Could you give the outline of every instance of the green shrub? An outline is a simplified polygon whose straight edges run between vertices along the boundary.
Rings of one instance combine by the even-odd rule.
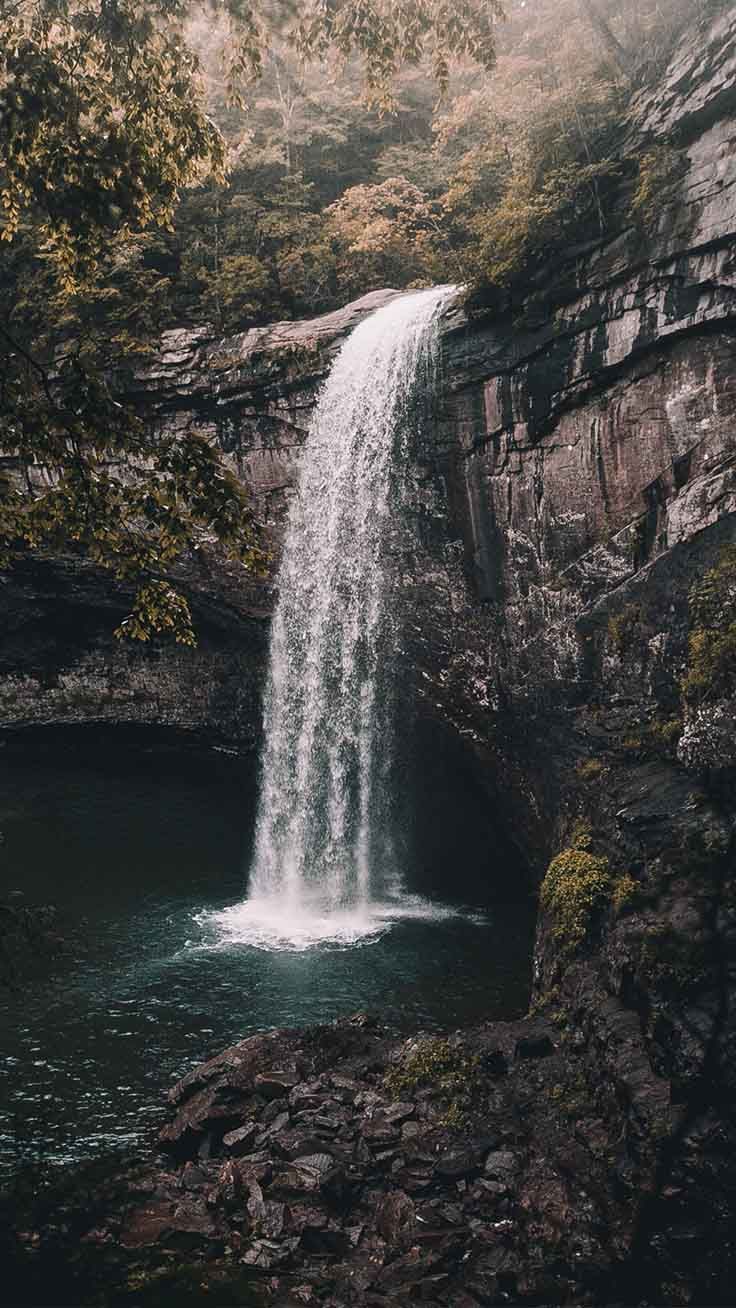
[[[621,659],[634,647],[640,631],[641,623],[641,606],[632,604],[627,606],[618,613],[610,617],[608,623],[608,635],[609,641]]]
[[[478,1066],[478,1058],[465,1055],[444,1038],[429,1038],[419,1041],[408,1054],[386,1074],[386,1086],[393,1094],[400,1095],[405,1092],[412,1092],[424,1084],[442,1090],[452,1090],[457,1088],[459,1083],[467,1081],[468,1077]]]
[[[562,995],[559,985],[555,984],[541,991],[532,1001],[529,1008],[527,1016],[531,1018],[544,1014],[548,1012],[552,1004],[561,1004],[562,1000]]]
[[[612,886],[611,901],[613,909],[617,915],[632,909],[640,895],[640,885],[626,872],[615,879]]]
[[[649,725],[649,734],[652,746],[656,751],[668,756],[673,754],[683,730],[683,721],[679,716],[667,719],[656,719]]]
[[[592,828],[591,824],[587,819],[579,818],[574,823],[570,836],[570,843],[573,848],[580,849],[589,849],[592,844]]]
[[[450,168],[448,182],[440,201],[443,210],[441,226],[456,254],[455,276],[474,290],[491,287],[511,290],[523,283],[525,296],[535,270],[547,267],[551,253],[605,234],[616,211],[610,201],[627,167],[622,161],[621,143],[626,131],[626,108],[618,83],[592,73],[540,89],[528,80],[521,95],[518,83],[510,92],[507,112],[498,112],[498,81],[490,93],[477,92],[462,96],[441,117],[437,126],[438,160],[446,159]]]
[[[556,1083],[545,1092],[552,1105],[562,1119],[573,1122],[591,1113],[590,1092],[584,1075],[581,1068],[570,1064],[567,1069],[568,1073],[565,1083]]]
[[[596,917],[610,906],[619,914],[634,906],[640,892],[640,886],[628,872],[614,877],[607,858],[592,852],[593,837],[591,824],[585,819],[577,819],[570,834],[570,846],[557,855],[550,864],[540,890],[540,904],[552,919],[552,936],[560,945],[563,956],[567,956],[583,946]],[[553,992],[549,991],[539,1000],[543,1006],[547,1005]]]

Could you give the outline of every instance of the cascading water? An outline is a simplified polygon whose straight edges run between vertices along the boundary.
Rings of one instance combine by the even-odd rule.
[[[246,902],[218,916],[227,935],[268,943],[308,944],[323,938],[352,939],[365,932],[397,894],[401,879],[394,849],[391,819],[395,667],[401,636],[396,603],[411,451],[436,352],[438,314],[454,288],[443,287],[399,297],[358,326],[343,346],[320,397],[301,459],[297,488],[291,505],[278,581],[278,602],[273,622],[264,721],[265,746],[254,858]]]

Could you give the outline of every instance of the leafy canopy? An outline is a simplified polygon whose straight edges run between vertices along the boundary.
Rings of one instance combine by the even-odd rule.
[[[3,240],[16,237],[23,213],[37,214],[48,249],[70,276],[77,260],[98,255],[114,232],[138,233],[155,222],[170,222],[180,190],[204,168],[221,172],[224,160],[221,134],[202,110],[196,57],[185,39],[187,7],[183,0],[0,0],[0,196]],[[376,103],[391,104],[391,83],[401,66],[429,58],[440,87],[447,87],[451,60],[470,58],[489,68],[496,60],[495,23],[504,14],[499,0],[311,0],[295,6],[288,0],[223,0],[212,8],[225,11],[233,30],[231,73],[259,77],[271,41],[278,32],[306,59],[359,55],[363,59],[367,95]]]
[[[333,48],[346,58],[355,52],[363,56],[369,98],[381,102],[390,100],[389,90],[391,82],[403,64],[417,64],[429,55],[433,74],[442,89],[447,88],[452,60],[471,59],[488,69],[494,65],[496,57],[495,24],[505,15],[501,0],[397,0],[310,0],[296,26],[296,47],[307,56],[325,58]]]
[[[80,274],[92,266],[115,234],[139,233],[154,223],[170,222],[181,187],[194,180],[200,170],[221,170],[224,159],[221,134],[203,112],[194,93],[195,61],[182,39],[179,0],[100,0],[92,4],[70,0],[0,0],[0,202],[2,209],[0,236],[6,243],[17,237],[24,217],[36,220],[41,251],[55,263],[62,289],[73,290]]]

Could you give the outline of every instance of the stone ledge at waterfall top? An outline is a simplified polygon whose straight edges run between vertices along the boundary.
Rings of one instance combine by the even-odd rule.
[[[186,398],[221,405],[235,402],[245,387],[265,388],[282,378],[282,372],[292,363],[301,376],[312,370],[314,376],[323,376],[331,359],[347,336],[364,319],[403,293],[392,288],[370,292],[342,308],[310,320],[284,321],[223,338],[215,335],[210,328],[169,330],[163,334],[160,353],[154,364],[138,372],[136,387],[151,395],[158,408],[174,405]]]

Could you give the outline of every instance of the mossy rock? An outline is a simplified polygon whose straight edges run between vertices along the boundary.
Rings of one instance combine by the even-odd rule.
[[[612,886],[611,897],[612,906],[617,916],[630,911],[636,906],[641,894],[641,886],[627,872],[615,879]]]
[[[620,659],[624,659],[640,642],[642,627],[642,617],[641,606],[637,604],[629,604],[618,613],[610,616],[608,623],[607,632],[609,642]]]
[[[562,851],[550,864],[541,888],[541,906],[552,916],[552,936],[567,953],[577,950],[585,941],[596,913],[605,908],[611,896],[612,880],[608,859],[603,856],[593,854],[588,850],[574,847]]]
[[[385,1080],[386,1088],[398,1098],[415,1093],[421,1087],[429,1087],[446,1106],[442,1121],[448,1127],[458,1129],[463,1128],[468,1113],[476,1106],[483,1089],[484,1082],[479,1056],[468,1054],[445,1038],[427,1038],[416,1043],[387,1074]]]

